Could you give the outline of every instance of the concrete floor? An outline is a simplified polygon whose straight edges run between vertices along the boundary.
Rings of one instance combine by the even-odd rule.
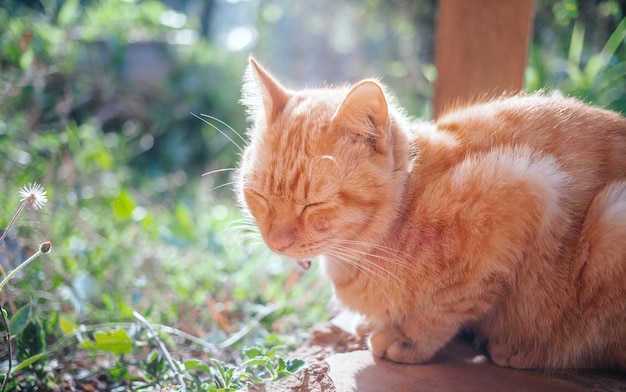
[[[531,392],[555,391],[626,391],[626,375],[621,375],[590,371],[579,372],[567,371],[524,371],[498,367],[490,363],[488,359],[481,355],[467,342],[457,338],[452,342],[429,363],[420,365],[402,365],[374,358],[369,351],[364,350],[334,354],[326,359],[330,369],[329,375],[337,391],[345,392],[352,391],[366,392],[393,391],[525,391]]]
[[[458,337],[451,342],[429,363],[418,365],[403,365],[375,358],[367,348],[363,339],[350,332],[353,321],[351,316],[343,314],[328,323],[318,325],[311,331],[309,341],[291,355],[303,359],[308,363],[306,368],[295,375],[275,383],[255,385],[247,390],[254,392],[279,392],[286,391],[309,392],[364,392],[445,391],[484,392],[496,391],[529,392],[580,392],[585,391],[604,392],[609,391],[626,392],[626,374],[620,374],[596,371],[542,370],[538,371],[518,370],[495,366],[472,345],[471,341]]]

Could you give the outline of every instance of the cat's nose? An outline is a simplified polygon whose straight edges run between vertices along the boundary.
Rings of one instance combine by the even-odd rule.
[[[284,229],[272,230],[269,235],[268,242],[269,247],[273,250],[277,252],[282,252],[284,251],[294,244],[296,237],[296,228],[290,228],[288,229]]]

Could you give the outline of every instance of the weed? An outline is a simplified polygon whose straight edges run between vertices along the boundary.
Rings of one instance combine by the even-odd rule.
[[[8,353],[8,363],[7,370],[2,380],[1,389],[4,392],[13,369],[12,333],[18,336],[16,358],[21,362],[16,366],[15,371],[27,368],[33,369],[37,376],[42,377],[42,368],[40,360],[44,359],[44,352],[45,342],[43,338],[43,331],[40,321],[36,319],[30,320],[31,305],[29,304],[15,313],[10,322],[7,322],[8,315],[4,307],[0,306],[0,311],[5,331],[5,341]],[[20,190],[20,204],[9,223],[0,236],[0,246],[4,247],[3,242],[20,215],[25,208],[41,209],[47,202],[46,191],[38,184],[30,184]],[[5,276],[0,283],[0,293],[11,279],[41,255],[51,252],[51,242],[43,242],[35,253],[22,262]]]

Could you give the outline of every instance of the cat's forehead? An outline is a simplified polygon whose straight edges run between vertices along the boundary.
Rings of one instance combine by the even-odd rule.
[[[337,178],[336,159],[328,155],[312,155],[308,152],[295,150],[279,152],[272,152],[267,155],[266,164],[259,166],[255,181],[259,191],[266,196],[282,200],[301,201],[318,197],[323,193],[329,192],[333,178]]]
[[[266,151],[271,151],[289,158],[294,152],[298,154],[292,158],[312,158],[320,154],[328,154],[325,150],[326,140],[333,137],[325,132],[329,126],[336,108],[333,102],[321,95],[316,94],[294,96],[274,123],[268,125],[266,129],[262,131],[263,147]]]
[[[251,167],[252,173],[250,185],[259,193],[282,200],[302,200],[317,197],[320,193],[329,192],[332,187],[332,178],[338,174],[338,163],[332,137],[326,133],[338,105],[340,104],[340,99],[321,91],[312,91],[294,96],[274,123],[269,125],[258,134],[260,140],[255,146],[255,164]]]
[[[300,201],[318,197],[322,194],[332,192],[332,183],[338,178],[339,170],[339,164],[334,156],[328,155],[315,155],[310,151],[295,148],[278,151],[260,151],[260,155],[256,165],[252,169],[249,184],[256,192],[268,197],[284,200]]]
[[[286,106],[281,116],[283,120],[290,121],[298,121],[305,122],[314,127],[322,125],[326,123],[330,120],[340,104],[341,100],[337,94],[331,93],[324,90],[313,90],[294,95]]]

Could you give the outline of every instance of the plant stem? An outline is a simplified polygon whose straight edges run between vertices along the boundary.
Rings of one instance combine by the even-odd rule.
[[[6,332],[5,340],[7,344],[8,358],[8,369],[5,377],[3,380],[1,387],[1,392],[5,392],[7,382],[11,373],[12,367],[12,355],[11,338],[9,329],[7,321],[5,315],[5,310],[0,305],[0,313]]]
[[[6,237],[8,232],[15,222],[20,214],[23,210],[25,207],[27,203],[26,202],[22,202],[11,220],[0,237],[0,242],[2,242],[5,238]]]
[[[270,314],[284,308],[289,306],[293,306],[296,302],[295,300],[291,300],[281,303],[276,303],[265,306],[257,315],[253,318],[242,328],[236,333],[218,345],[219,348],[224,349],[234,344],[246,336],[250,332],[254,329],[259,322]]]
[[[38,251],[36,252],[26,260],[19,265],[6,276],[0,283],[0,290],[1,292],[5,285],[9,282],[11,278],[23,269],[29,264],[42,254],[50,251],[50,242],[45,242],[40,245]]]
[[[23,269],[43,253],[49,253],[51,249],[51,245],[50,242],[43,242],[39,247],[37,252],[19,265],[5,277],[0,283],[0,292],[13,276]],[[8,371],[2,383],[1,392],[5,391],[7,381],[11,372],[12,364],[12,351],[10,339],[10,333],[4,310],[0,305],[0,312],[6,331],[6,335],[5,339],[8,347],[8,360],[9,366]],[[0,241],[4,239],[8,230],[14,222],[21,211],[24,207],[25,203],[22,203],[12,220],[0,239]]]
[[[150,323],[141,315],[137,312],[133,310],[133,316],[143,324],[149,331],[152,338],[154,339],[163,355],[174,373],[178,382],[181,387],[183,392],[186,390],[186,385],[183,378],[182,374],[178,370],[169,352]]]

